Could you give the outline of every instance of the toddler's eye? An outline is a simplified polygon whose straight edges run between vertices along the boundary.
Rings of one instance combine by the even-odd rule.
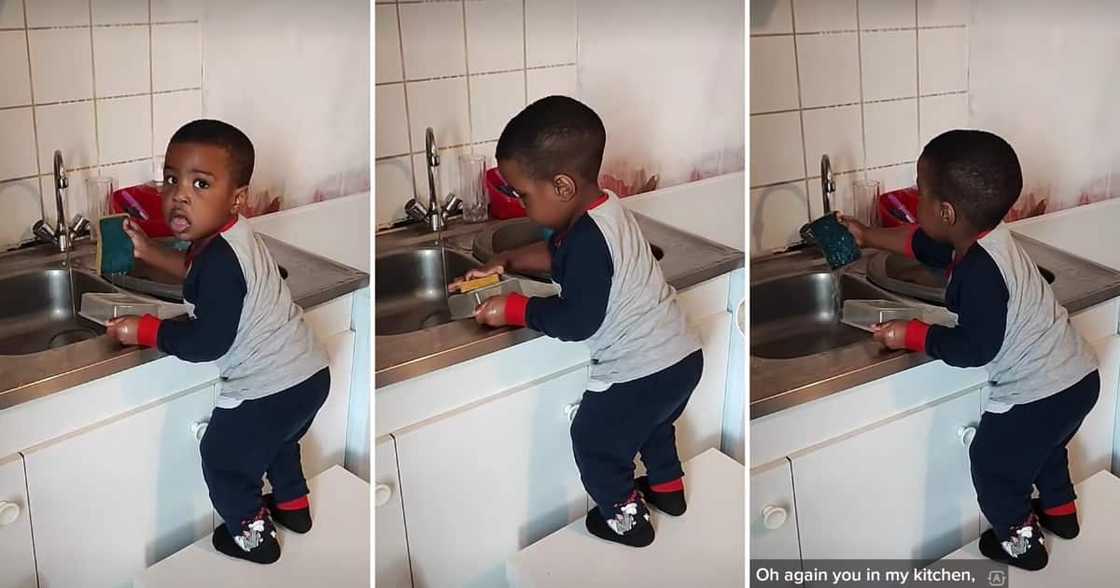
[[[177,178],[174,176],[169,175],[165,176],[164,181],[166,184],[173,185],[177,184]]]
[[[209,188],[210,186],[208,182],[202,179],[196,179],[193,184],[194,188],[203,190]]]

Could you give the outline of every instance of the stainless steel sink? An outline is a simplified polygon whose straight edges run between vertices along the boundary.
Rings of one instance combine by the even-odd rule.
[[[52,268],[33,270],[0,278],[0,355],[29,355],[96,337],[104,333],[104,328],[79,316],[78,311],[82,294],[88,292],[115,292],[113,287],[94,275],[77,269]]]
[[[475,238],[473,245],[473,252],[476,257],[486,263],[498,253],[514,249],[545,240],[548,235],[548,230],[526,219],[508,221],[491,231],[484,231]],[[665,254],[662,248],[655,244],[650,243],[655,259],[661,260]],[[548,273],[530,274],[530,276],[546,280],[550,277]]]
[[[771,359],[789,359],[807,356],[868,340],[869,333],[840,323],[842,302],[849,299],[880,299],[892,297],[852,275],[819,271],[769,280],[751,285],[751,354],[757,357]]]
[[[375,331],[376,336],[403,334],[446,323],[451,321],[447,300],[446,285],[448,281],[464,274],[480,264],[470,257],[453,250],[434,247],[423,247],[379,255],[375,260],[375,318],[376,322]]]

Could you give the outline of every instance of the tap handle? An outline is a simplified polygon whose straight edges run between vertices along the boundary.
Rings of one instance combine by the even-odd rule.
[[[444,207],[445,216],[449,216],[461,211],[462,207],[462,201],[458,196],[453,193],[449,194]]]
[[[82,236],[90,233],[91,226],[91,221],[79,213],[73,219],[70,225],[70,230],[74,236]]]

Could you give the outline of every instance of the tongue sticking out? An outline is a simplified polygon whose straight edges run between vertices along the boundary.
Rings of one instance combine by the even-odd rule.
[[[175,216],[170,219],[169,225],[172,230],[177,233],[180,233],[190,228],[190,221],[181,216]]]

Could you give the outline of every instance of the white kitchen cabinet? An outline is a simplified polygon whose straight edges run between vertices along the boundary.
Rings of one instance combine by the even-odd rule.
[[[395,433],[413,583],[418,588],[453,586],[493,587],[506,585],[503,563],[519,550],[585,515],[586,497],[572,455],[567,408],[579,400],[584,391],[587,377],[586,368],[579,368]]]
[[[412,588],[412,583],[401,490],[394,440],[390,435],[377,439],[375,450],[375,475],[373,498],[375,509],[376,567],[375,582],[377,586],[387,588]]]
[[[979,536],[979,511],[971,481],[967,443],[980,416],[980,389],[975,388],[791,456],[801,553],[805,559],[858,558],[937,559]]]
[[[212,384],[188,391],[24,451],[35,540],[35,550],[40,588],[120,585],[149,566],[212,531],[213,523],[211,505],[201,471],[199,448],[192,425],[209,419],[217,388]]]
[[[701,339],[704,357],[703,375],[676,426],[677,446],[681,461],[686,461],[711,448],[719,449],[721,444],[724,402],[726,394],[727,370],[732,316],[725,311],[710,315],[694,325]]]
[[[37,581],[23,460],[18,454],[5,459],[0,459],[0,588],[34,588],[38,586]]]
[[[784,458],[770,464],[762,465],[750,471],[750,508],[748,516],[751,558],[758,559],[799,560],[801,555],[798,539],[798,526],[792,472],[789,460]]]
[[[354,356],[355,335],[353,331],[346,330],[322,341],[329,356],[329,363],[331,383],[328,398],[317,414],[310,429],[301,442],[301,454],[304,473],[307,478],[313,477],[335,465],[343,465],[345,455],[350,386]]]
[[[1101,381],[1100,395],[1096,405],[1083,422],[1081,427],[1068,446],[1071,478],[1075,485],[1100,471],[1110,469],[1113,461],[1113,446],[1116,418],[1118,377],[1120,377],[1120,337],[1111,336],[1092,343],[1098,358]]]

